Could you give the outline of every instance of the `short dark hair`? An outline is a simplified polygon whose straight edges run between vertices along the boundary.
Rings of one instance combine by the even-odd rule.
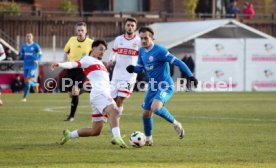
[[[74,26],[82,26],[87,27],[87,24],[84,22],[79,22]]]
[[[99,39],[97,40],[95,40],[92,44],[92,48],[99,46],[100,44],[104,45],[107,50],[107,44],[105,40]]]
[[[142,27],[139,29],[139,33],[144,32],[142,33],[149,32],[153,35],[154,35],[154,32],[152,28],[148,27]]]
[[[127,21],[134,22],[137,24],[138,23],[136,18],[130,17],[129,17],[124,20],[125,25]]]

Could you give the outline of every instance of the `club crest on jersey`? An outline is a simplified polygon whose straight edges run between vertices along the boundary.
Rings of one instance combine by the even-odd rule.
[[[152,56],[151,57],[150,55],[149,60],[151,63],[154,59],[154,57]]]
[[[132,45],[132,49],[133,47],[134,49],[138,47],[139,46],[135,43],[133,43]]]

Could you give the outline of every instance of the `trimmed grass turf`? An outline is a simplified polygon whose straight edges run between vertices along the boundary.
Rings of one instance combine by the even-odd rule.
[[[154,146],[150,147],[122,149],[110,144],[111,136],[108,124],[105,128],[101,136],[97,137],[76,139],[63,146],[55,144],[61,136],[63,128],[72,130],[91,125],[89,95],[85,94],[81,96],[75,122],[62,122],[68,113],[70,102],[67,94],[31,94],[26,103],[20,102],[21,95],[2,95],[5,104],[0,109],[0,167],[115,167],[196,167],[216,167],[220,168],[229,167],[251,167],[276,167],[276,92],[273,93],[176,93],[166,106],[185,127],[186,135],[185,140],[179,140],[172,126],[158,117],[154,115]],[[143,101],[144,93],[134,93],[131,98],[127,100],[124,107],[125,111],[121,119],[121,130],[127,137],[135,130],[143,130],[140,105]]]

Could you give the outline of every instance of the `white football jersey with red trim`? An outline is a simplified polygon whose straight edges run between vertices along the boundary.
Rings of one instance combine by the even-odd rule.
[[[126,80],[131,81],[136,80],[137,75],[138,74],[134,73],[131,74],[126,71],[126,67],[129,65],[136,65],[138,58],[138,51],[141,45],[140,37],[139,37],[136,35],[134,35],[132,39],[127,39],[124,34],[116,38],[114,43],[113,52],[116,53],[116,64],[113,71],[112,80]]]
[[[79,68],[83,68],[84,73],[87,77],[89,80],[92,87],[90,94],[91,95],[95,96],[101,94],[105,94],[110,95],[111,90],[110,89],[110,83],[109,74],[107,70],[102,61],[99,60],[90,56],[84,56],[78,61],[77,62]]]

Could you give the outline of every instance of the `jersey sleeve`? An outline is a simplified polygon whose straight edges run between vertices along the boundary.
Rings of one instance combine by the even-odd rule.
[[[24,60],[24,56],[25,54],[24,49],[24,45],[21,46],[20,55],[19,53],[20,57],[20,60]]]
[[[161,61],[167,62],[167,56],[170,55],[170,52],[166,49],[162,47],[160,47],[159,50],[159,54]]]
[[[4,60],[6,57],[6,55],[3,47],[0,43],[0,61]]]
[[[89,56],[85,56],[83,57],[79,60],[75,62],[79,65],[76,67],[81,68],[87,68],[89,66],[89,62],[90,62]]]
[[[116,55],[118,51],[118,38],[116,38],[114,42],[114,44],[111,52],[109,56],[109,61],[115,61],[116,59]]]
[[[170,54],[166,55],[166,62],[168,62],[177,66],[181,69],[182,72],[186,73],[186,75],[190,77],[194,75],[192,73],[186,64],[182,61],[173,55],[169,53]]]
[[[37,50],[36,48],[37,56],[37,60],[40,61],[42,56],[42,53],[41,48],[39,44],[36,44],[36,46]]]
[[[134,68],[134,72],[137,73],[141,73],[143,71],[144,65],[141,54],[141,52],[142,54],[141,49],[139,49],[138,56],[138,58],[136,66]]]
[[[77,68],[78,67],[78,63],[76,62],[65,62],[63,63],[58,63],[58,66],[62,68],[67,69]]]
[[[140,67],[144,67],[144,62],[143,64],[142,55],[141,57],[142,53],[140,49],[139,49],[138,53],[138,57],[137,64],[136,65]]]
[[[114,42],[114,44],[112,50],[113,52],[117,53],[118,49],[118,44],[119,38],[117,37]]]
[[[64,53],[65,51],[68,55],[70,51],[70,42],[71,44],[72,37],[71,37],[66,44],[64,48]]]

